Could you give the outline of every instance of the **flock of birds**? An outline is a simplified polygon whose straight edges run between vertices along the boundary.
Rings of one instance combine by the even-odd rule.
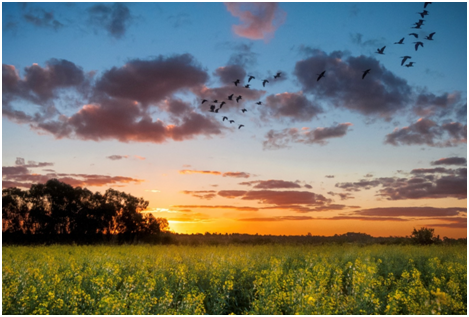
[[[422,19],[419,19],[419,21],[413,24],[414,25],[410,28],[416,29],[420,29],[424,22],[424,17],[430,13],[425,9],[426,9],[428,5],[432,3],[433,2],[425,2],[424,5],[424,10],[422,12],[418,12]],[[410,62],[406,64],[404,63],[409,59],[411,59],[411,56],[405,55],[407,56],[402,56],[401,66],[412,67],[415,62]],[[415,45],[415,50],[416,52],[421,45],[422,49],[424,47],[424,43],[420,41],[413,42]],[[423,38],[426,40],[433,40],[433,37],[436,32],[433,32]],[[386,46],[381,47],[383,48],[378,48],[376,52],[378,54],[384,54],[384,49],[385,51]],[[416,33],[410,33],[407,35],[415,37],[417,40],[420,36]],[[396,44],[404,44],[404,40],[406,38],[404,37],[399,40],[400,41],[393,43]]]
[[[433,2],[425,2],[423,12],[417,12],[422,18],[417,22],[413,24],[412,29],[420,29],[424,22],[423,18],[430,13],[426,10],[425,10],[429,4]],[[219,111],[226,103],[224,100],[220,103],[218,109],[216,105],[219,100],[213,100],[214,105],[213,103],[210,107],[210,112],[218,113]],[[402,56],[401,66],[412,67],[415,62],[410,62],[406,64],[404,63],[409,59],[411,59],[411,56]],[[248,83],[243,87],[249,89],[251,80],[256,78],[250,74],[248,77]],[[415,42],[415,51],[418,51],[419,46],[424,47],[424,43],[420,41]],[[319,74],[317,74],[317,81],[325,77],[326,69]],[[436,32],[432,32],[423,39],[429,40],[433,40],[433,37]],[[231,124],[236,122],[234,120],[230,120],[227,116],[223,116],[222,121],[227,121]],[[381,47],[383,48],[378,48],[376,53],[384,55],[384,51],[386,46]],[[368,69],[363,71],[362,78],[363,80],[372,69]],[[395,44],[404,44],[405,37],[394,43]],[[413,36],[417,39],[419,35],[416,33],[409,33],[409,36]],[[278,72],[274,77],[274,79],[280,78],[282,73]],[[241,83],[239,79],[236,79],[233,83],[237,86]],[[234,93],[227,97],[229,101],[233,101]],[[242,99],[241,95],[235,98],[237,104]],[[269,82],[266,78],[262,82],[263,87]],[[238,130],[245,126],[239,123]],[[202,104],[209,101],[207,99],[203,99]],[[241,113],[245,113],[247,110],[243,108]],[[255,104],[261,105],[263,103],[259,101]]]

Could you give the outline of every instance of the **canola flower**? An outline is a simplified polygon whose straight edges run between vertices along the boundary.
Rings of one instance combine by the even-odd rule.
[[[160,246],[138,245],[134,246],[51,246],[29,247],[9,246],[3,247],[2,273],[2,314],[139,314],[219,314],[324,314],[458,314],[467,315],[467,257],[466,246],[334,246],[283,246],[275,245],[253,246]]]

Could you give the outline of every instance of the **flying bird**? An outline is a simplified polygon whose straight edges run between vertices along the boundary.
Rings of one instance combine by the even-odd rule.
[[[215,108],[215,105],[211,105],[210,107],[210,111],[213,112],[214,112]]]
[[[431,33],[427,36],[424,38],[428,40],[433,40],[433,35],[437,32],[433,32]]]
[[[238,102],[240,101],[238,100],[242,99],[242,97],[241,95],[237,97],[236,100]]]
[[[263,103],[260,101],[255,104],[261,105]]]
[[[416,43],[415,45],[415,49],[417,52],[419,45],[423,47],[424,46],[422,42],[414,42],[412,43]]]
[[[432,2],[425,2],[424,4],[424,8],[426,8],[428,4],[432,4]]]
[[[222,121],[228,120],[228,117],[224,116]]]
[[[220,105],[220,107],[221,109],[223,105],[226,104],[224,100]]]
[[[366,69],[368,70],[363,71],[362,79],[364,79],[366,75],[370,72],[371,69]]]
[[[240,129],[240,128],[245,126],[241,124],[241,126],[240,124],[238,129]]]
[[[248,84],[243,87],[247,88],[250,88],[250,84]]]
[[[376,53],[380,54],[384,54],[384,49],[387,47],[385,46],[380,49],[378,48]]]
[[[240,81],[238,78],[235,82],[234,80],[234,83],[237,87],[238,83],[240,83]]]
[[[253,76],[249,76],[248,83],[253,79],[255,79],[255,77]]]
[[[317,74],[318,76],[317,80],[318,82],[321,78],[325,77],[325,73],[326,71],[321,72],[323,73]]]
[[[218,113],[219,109],[218,107],[216,110],[215,108],[215,113]]]
[[[202,101],[202,105],[205,101],[206,102],[209,100],[203,99]]]
[[[411,28],[417,29],[421,29],[421,25],[423,24],[418,24],[414,27]]]
[[[212,102],[217,103],[218,103],[218,100],[215,100]]]
[[[236,121],[232,120],[229,120],[230,124],[234,123]]]
[[[416,33],[411,33],[408,35],[412,35],[416,38],[418,38],[418,34]]]
[[[267,80],[263,80],[263,87],[265,87],[265,84],[270,82]]]
[[[246,109],[243,109],[241,110],[243,113],[247,111]]]
[[[423,19],[427,14],[428,16],[428,11],[427,10],[423,10],[423,12],[418,12],[418,14],[420,14]]]
[[[406,60],[411,58],[411,56],[403,56],[400,58],[403,58],[401,62],[401,66],[404,65],[404,64]]]
[[[227,99],[232,100],[234,94],[231,94],[231,95],[227,97],[229,98]]]
[[[413,67],[413,64],[416,62],[410,62],[404,66],[408,67]]]
[[[399,41],[394,43],[395,44],[405,44],[403,42],[405,38],[403,38]]]
[[[281,73],[279,71],[274,77],[274,78],[278,78],[281,77]]]

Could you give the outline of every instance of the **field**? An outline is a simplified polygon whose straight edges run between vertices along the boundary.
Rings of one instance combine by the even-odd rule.
[[[293,246],[264,245],[260,246],[152,246],[139,245],[135,246],[47,246],[31,247],[3,246],[2,274],[2,314],[272,314],[467,314],[467,246],[361,246],[351,245]]]

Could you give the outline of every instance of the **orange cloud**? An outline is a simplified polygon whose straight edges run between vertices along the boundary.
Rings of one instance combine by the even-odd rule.
[[[221,175],[222,173],[218,171],[209,171],[191,170],[180,170],[179,173],[182,174],[208,174],[217,175]]]
[[[242,211],[257,211],[260,209],[259,208],[243,206],[239,206],[221,205],[174,205],[170,207],[177,208],[192,208],[211,209],[232,209]]]

